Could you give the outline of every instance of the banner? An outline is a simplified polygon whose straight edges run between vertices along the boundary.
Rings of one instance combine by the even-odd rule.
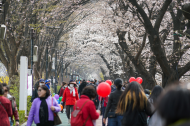
[[[32,96],[32,75],[30,76],[28,76],[28,87],[27,85],[28,92],[28,96]]]

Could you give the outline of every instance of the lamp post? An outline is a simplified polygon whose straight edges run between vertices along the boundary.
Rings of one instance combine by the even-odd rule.
[[[54,90],[56,94],[57,92],[57,49],[55,52],[55,83]]]
[[[34,33],[34,28],[31,28],[31,33],[30,31],[31,35],[31,75],[33,72],[33,41],[34,35],[33,37]]]
[[[48,45],[47,43],[46,52],[46,81],[48,78]]]
[[[5,21],[5,15],[4,17],[5,13],[4,15],[1,13],[2,12],[2,8],[5,2],[5,0],[0,0],[0,20],[1,20],[0,23],[0,38],[1,40],[5,39],[6,31],[6,26],[4,25]]]
[[[47,42],[46,53],[46,79],[48,79],[48,52],[49,42]],[[52,29],[60,29],[59,25],[58,27],[54,26],[48,26],[45,28]]]

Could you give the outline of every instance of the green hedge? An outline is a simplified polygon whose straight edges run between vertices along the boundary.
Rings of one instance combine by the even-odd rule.
[[[25,117],[25,111],[23,110],[19,111],[18,110],[19,119],[19,123],[20,125],[26,122],[27,120]],[[14,118],[14,122],[13,126],[15,126],[15,120]]]
[[[59,84],[57,87],[57,93],[61,87]]]
[[[29,115],[30,109],[32,104],[31,101],[31,96],[27,96],[27,115]]]
[[[25,122],[26,122],[25,115],[25,111],[23,110],[19,111],[18,110],[19,118],[19,123],[21,124]]]

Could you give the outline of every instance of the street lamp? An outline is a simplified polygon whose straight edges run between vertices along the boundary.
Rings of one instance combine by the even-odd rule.
[[[38,46],[35,45],[34,47],[33,58],[33,62],[37,62],[38,60]]]
[[[6,26],[3,24],[1,24],[0,27],[0,38],[1,40],[5,39],[6,31]]]
[[[4,24],[0,24],[0,38],[1,40],[5,39],[6,31],[6,26]],[[2,7],[5,2],[5,0],[0,0],[0,14],[2,11]],[[5,22],[5,18],[4,14],[3,17],[1,13],[0,15],[2,16],[0,18],[3,18],[3,22],[0,23],[3,23]]]
[[[47,42],[46,51],[46,79],[48,79],[48,61],[50,61],[49,58],[48,50],[49,44],[49,42]],[[47,29],[60,29],[60,27],[58,26],[46,26]],[[51,58],[51,57],[50,56],[50,58]]]

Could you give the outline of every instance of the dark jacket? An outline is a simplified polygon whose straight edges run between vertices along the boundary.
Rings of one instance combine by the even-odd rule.
[[[82,82],[79,86],[79,88],[78,93],[81,94],[83,89],[86,87],[87,83],[86,82]]]
[[[122,122],[122,126],[147,126],[147,115],[150,116],[152,115],[150,103],[148,101],[146,106],[145,104],[145,108],[142,110],[141,110],[137,108],[135,108],[133,109],[132,103],[128,104],[127,109],[123,116]]]
[[[118,101],[119,103],[120,96],[121,96],[123,92],[120,90],[116,90],[110,94],[107,106],[105,111],[104,118],[108,118],[107,117],[109,111],[114,112],[115,112],[115,111],[117,107]]]
[[[31,101],[32,103],[34,99],[38,97],[38,93],[37,92],[39,84],[39,80],[35,85],[34,89],[33,87],[32,99],[31,97]]]

